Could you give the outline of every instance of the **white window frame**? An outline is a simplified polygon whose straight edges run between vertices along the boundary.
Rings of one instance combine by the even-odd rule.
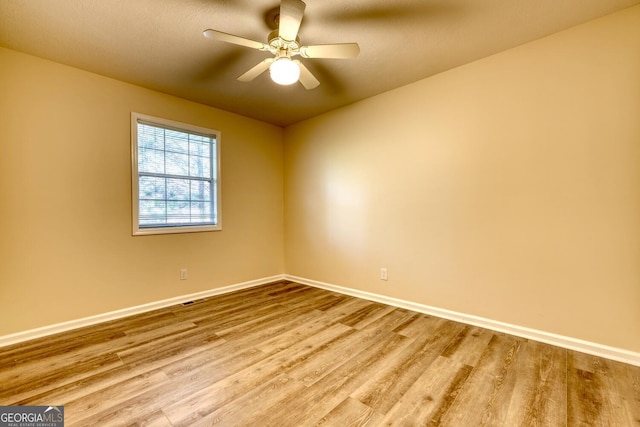
[[[221,134],[220,131],[133,112],[131,112],[131,149],[132,173],[131,177],[132,183],[132,232],[134,236],[146,235],[215,231],[222,230],[221,187],[220,158]],[[214,169],[212,176],[212,207],[215,211],[216,224],[186,224],[154,226],[139,226],[139,183],[140,177],[138,169],[138,126],[139,122],[192,134],[215,137],[215,162],[211,162]]]

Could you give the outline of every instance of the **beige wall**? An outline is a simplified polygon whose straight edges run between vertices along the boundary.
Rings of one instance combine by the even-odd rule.
[[[389,296],[640,352],[640,7],[635,7],[338,110],[285,129],[285,270],[292,275]],[[379,268],[389,268],[389,282],[379,280]]]
[[[326,114],[283,130],[271,125],[0,48],[0,336],[200,291],[285,273],[640,352],[640,23],[639,6]],[[129,117],[132,111],[222,130],[223,232],[131,237]],[[389,282],[379,281],[379,267],[389,268]],[[180,267],[189,269],[189,280],[178,281]]]
[[[8,50],[0,48],[0,335],[12,333],[174,297],[283,273],[283,153],[281,128]],[[131,110],[222,131],[223,232],[131,237],[130,116]],[[189,268],[188,281],[179,281],[179,268]]]

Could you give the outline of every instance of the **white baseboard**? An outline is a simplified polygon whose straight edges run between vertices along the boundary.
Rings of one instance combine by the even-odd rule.
[[[2,347],[75,329],[151,311],[186,302],[257,286],[286,279],[284,275],[277,275],[218,288],[191,294],[184,295],[150,303],[114,311],[79,319],[56,324],[26,331],[3,336],[0,336],[0,347]]]
[[[580,352],[613,360],[633,365],[640,366],[640,353],[564,336],[520,326],[430,306],[377,294],[339,286],[286,274],[285,279],[299,283],[385,304],[447,319],[525,338]]]
[[[150,311],[186,302],[257,286],[282,280],[287,280],[352,296],[447,319],[525,338],[633,365],[640,366],[640,353],[564,336],[484,318],[390,297],[285,274],[268,277],[172,298],[52,325],[0,337],[0,347],[6,346],[71,330]]]

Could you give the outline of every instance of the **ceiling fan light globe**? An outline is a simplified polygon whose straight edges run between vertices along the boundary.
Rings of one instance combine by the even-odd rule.
[[[282,85],[291,85],[299,80],[300,72],[299,66],[289,58],[283,57],[285,58],[277,58],[269,67],[271,79],[276,83]]]

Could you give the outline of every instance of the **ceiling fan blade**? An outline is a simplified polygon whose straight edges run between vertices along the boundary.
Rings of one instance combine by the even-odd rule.
[[[301,23],[306,5],[302,0],[281,0],[279,22],[279,36],[285,40],[290,41],[296,41],[297,34]]]
[[[271,64],[274,60],[274,58],[267,58],[237,78],[240,82],[247,82],[251,81],[268,69]]]
[[[256,41],[233,35],[212,29],[208,29],[203,31],[203,35],[208,38],[217,40],[229,43],[243,46],[260,50],[268,50],[268,46],[266,44]]]
[[[345,43],[341,44],[330,44],[324,45],[304,46],[300,47],[300,55],[306,58],[354,58],[358,56],[360,51],[359,45],[356,43]]]
[[[298,65],[300,69],[300,73],[299,80],[302,85],[308,90],[316,88],[320,83],[306,67],[302,62],[298,60],[293,61]]]

